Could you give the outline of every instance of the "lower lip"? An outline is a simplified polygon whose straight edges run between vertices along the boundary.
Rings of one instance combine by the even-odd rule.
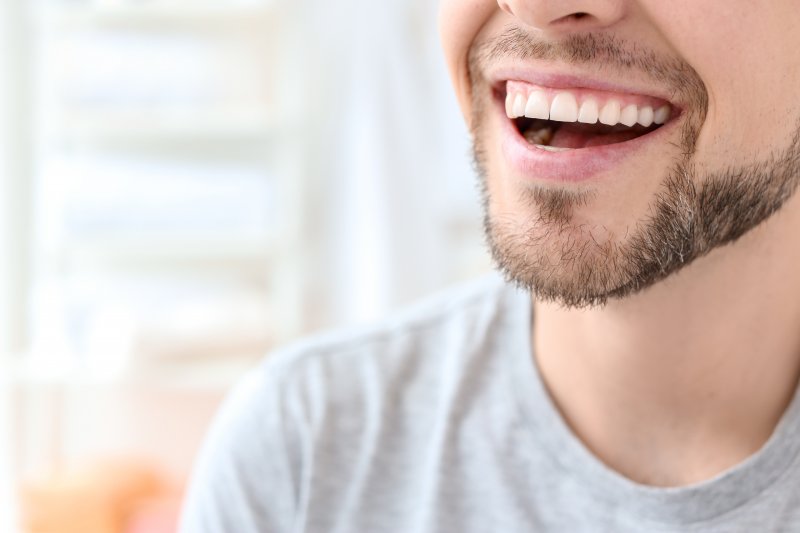
[[[534,181],[568,182],[573,183],[593,180],[619,166],[626,159],[646,150],[648,146],[663,142],[677,122],[674,117],[665,125],[649,133],[625,142],[559,152],[552,152],[537,148],[529,143],[517,129],[513,121],[506,116],[504,103],[500,101],[498,107],[501,114],[502,130],[502,150],[506,159],[516,171],[527,179]]]

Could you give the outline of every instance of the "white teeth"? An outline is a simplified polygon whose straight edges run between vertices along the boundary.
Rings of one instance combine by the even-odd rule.
[[[664,105],[655,110],[650,105],[639,108],[636,104],[630,104],[622,108],[619,100],[611,99],[600,109],[596,99],[588,96],[579,107],[573,93],[565,91],[557,92],[550,102],[546,92],[541,90],[535,90],[526,96],[521,93],[510,92],[506,95],[505,110],[508,117],[512,119],[522,117],[563,122],[579,122],[589,124],[601,123],[610,126],[622,124],[631,128],[638,123],[645,127],[649,127],[653,124],[663,125],[670,118],[671,110],[670,105]]]
[[[536,147],[543,150],[551,152],[561,152],[573,150],[572,148],[558,147],[541,145],[537,145]]]
[[[514,99],[512,94],[508,93],[506,96],[505,104],[505,108],[507,116],[507,117],[512,119],[517,117],[513,117],[513,105]]]
[[[578,106],[575,98],[570,92],[560,92],[555,97],[552,102],[550,109],[550,120],[565,122],[576,122],[578,118]]]
[[[628,105],[621,111],[620,115],[619,122],[629,127],[631,127],[637,123],[638,117],[638,109],[636,105]]]
[[[534,91],[529,95],[524,113],[525,116],[530,118],[547,120],[550,116],[550,106],[547,98],[544,92],[540,91]]]
[[[638,123],[645,127],[648,127],[652,125],[654,120],[654,112],[651,106],[645,106],[639,110],[638,119],[637,118]]]
[[[524,114],[526,102],[524,98],[521,94],[517,94],[514,100],[512,112],[514,116],[512,118],[522,117]]]
[[[612,126],[617,124],[619,122],[620,114],[620,105],[618,101],[614,100],[610,100],[602,109],[599,116],[599,121],[603,124]]]
[[[598,120],[599,116],[598,103],[592,98],[585,100],[581,106],[578,118],[578,121],[582,123],[595,124]]]
[[[670,115],[670,110],[669,106],[665,105],[656,110],[654,114],[654,122],[657,124],[664,124],[668,119]]]

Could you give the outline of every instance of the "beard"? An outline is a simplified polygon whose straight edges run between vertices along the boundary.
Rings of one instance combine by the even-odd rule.
[[[712,172],[700,172],[694,162],[697,140],[708,110],[708,96],[704,85],[691,66],[673,58],[664,59],[607,37],[592,35],[575,36],[558,43],[540,42],[514,28],[492,42],[477,46],[470,52],[470,71],[472,75],[472,131],[474,160],[483,202],[485,236],[495,263],[508,280],[533,294],[536,299],[575,308],[605,305],[611,298],[624,298],[644,290],[719,247],[733,242],[777,212],[795,191],[800,180],[800,121],[784,147],[746,165],[731,166]],[[476,74],[483,72],[482,63],[496,56],[520,58],[559,59],[575,62],[599,62],[618,69],[644,70],[688,103],[680,135],[680,154],[669,168],[658,170],[662,181],[644,219],[631,221],[623,237],[609,233],[599,241],[586,224],[575,223],[575,212],[592,201],[593,194],[543,186],[523,189],[518,200],[532,215],[521,222],[493,212],[495,204],[490,193],[487,158],[489,85]]]

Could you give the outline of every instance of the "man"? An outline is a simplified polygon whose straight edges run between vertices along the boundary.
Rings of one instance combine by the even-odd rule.
[[[800,203],[795,192],[800,175],[800,55],[800,6],[794,0],[670,0],[443,0],[440,29],[458,100],[471,130],[484,191],[487,234],[496,262],[513,285],[492,278],[449,293],[375,328],[306,342],[271,358],[229,399],[199,462],[184,514],[184,532],[353,532],[800,531],[800,403],[793,400],[800,366]]]

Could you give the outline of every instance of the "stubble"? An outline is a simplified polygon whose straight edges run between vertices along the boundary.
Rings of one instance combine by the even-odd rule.
[[[729,167],[701,175],[694,162],[697,140],[709,106],[705,86],[691,66],[675,58],[663,58],[607,36],[579,35],[556,44],[537,40],[513,27],[493,41],[474,47],[470,54],[473,106],[472,128],[474,160],[483,201],[485,235],[495,263],[508,279],[532,293],[537,299],[556,302],[570,308],[602,305],[612,298],[624,298],[657,283],[716,248],[731,243],[777,212],[794,192],[800,180],[800,123],[784,147],[751,164]],[[592,201],[594,194],[550,187],[532,187],[520,190],[520,204],[528,210],[523,223],[495,212],[488,180],[501,178],[488,175],[487,152],[488,89],[480,74],[483,65],[497,57],[532,58],[580,63],[601,63],[619,71],[636,70],[669,88],[686,104],[677,157],[668,169],[653,169],[658,175],[640,177],[662,181],[644,219],[631,221],[623,235],[606,234],[598,240],[590,227],[575,223],[575,212]]]

